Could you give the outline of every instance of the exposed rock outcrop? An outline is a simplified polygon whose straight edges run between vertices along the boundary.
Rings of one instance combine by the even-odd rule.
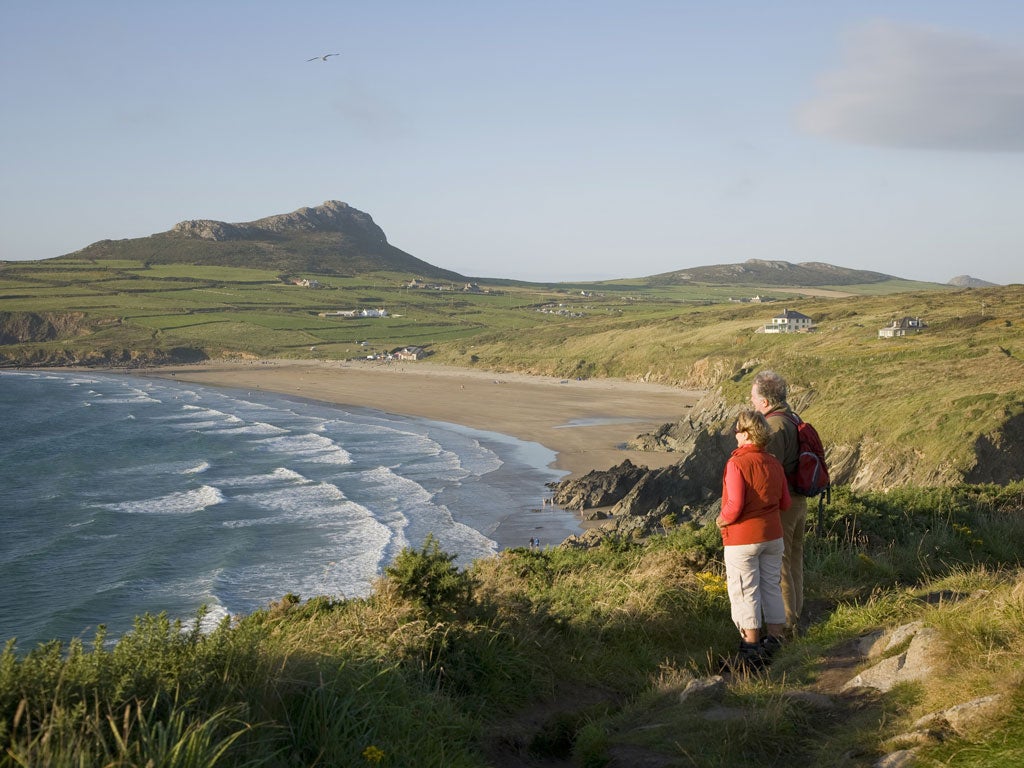
[[[0,349],[0,367],[91,367],[114,368],[138,368],[195,363],[208,359],[206,353],[199,349],[190,347],[177,347],[166,349],[151,349],[145,350],[118,348],[63,348],[43,349],[36,347],[25,349],[14,348]]]
[[[122,325],[119,318],[93,317],[81,312],[0,312],[0,366],[13,367],[51,367],[74,366],[137,367],[198,362],[207,358],[206,353],[197,348],[177,346],[163,349],[130,349],[114,347],[93,347],[80,342],[73,345],[47,344],[72,339],[82,340],[95,333]]]
[[[973,469],[966,475],[965,481],[971,483],[1003,483],[1024,479],[1024,436],[1024,413],[1006,419],[997,435],[991,436],[982,435],[976,440],[974,448],[977,462]]]
[[[0,312],[0,345],[44,342],[84,336],[93,333],[97,328],[119,324],[119,320],[111,318],[100,319],[90,318],[83,312]]]
[[[171,231],[174,234],[218,242],[233,239],[240,239],[246,236],[247,232],[245,228],[213,220],[188,220],[180,222],[173,227]]]
[[[330,200],[317,207],[303,207],[291,213],[275,215],[250,222],[234,224],[213,220],[188,220],[180,222],[172,228],[171,233],[185,236],[217,241],[236,239],[254,239],[270,233],[297,232],[341,232],[363,244],[387,245],[387,239],[382,229],[375,223],[370,215],[339,201]]]
[[[640,436],[633,445],[679,452],[680,460],[678,464],[656,469],[639,468],[628,461],[603,472],[595,471],[581,477],[554,484],[553,502],[557,505],[582,511],[592,507],[612,505],[609,522],[579,537],[570,537],[565,546],[585,546],[599,543],[605,536],[641,537],[657,531],[666,515],[672,515],[677,523],[693,520],[703,523],[717,514],[723,468],[735,444],[730,426],[740,406],[729,407],[719,394],[705,396],[680,422],[664,426],[652,434]]]
[[[945,651],[940,633],[919,620],[899,626],[878,630],[842,644],[825,657],[820,674],[810,688],[789,688],[781,693],[782,698],[835,718],[862,708],[864,691],[885,692],[899,684],[925,681],[940,673]],[[918,755],[922,746],[940,743],[954,737],[969,739],[988,729],[1001,718],[1012,704],[1004,694],[994,693],[974,698],[927,714],[915,720],[908,730],[886,739],[881,745],[885,753],[872,764],[878,768],[907,768],[919,764]],[[701,718],[714,721],[740,719],[750,715],[743,710],[724,707],[721,702],[733,681],[718,675],[688,680],[678,699],[693,706]],[[863,667],[859,673],[854,673],[853,665]]]
[[[937,631],[918,622],[913,622],[880,635],[872,642],[867,655],[869,659],[879,659],[874,665],[862,671],[847,682],[843,689],[871,688],[884,692],[891,690],[897,684],[925,679],[931,675],[935,669],[934,660],[941,646]],[[904,651],[891,656],[884,655],[909,642]]]
[[[949,285],[965,288],[969,288],[992,287],[998,284],[987,281],[967,275],[961,275],[951,278],[948,282]]]
[[[677,464],[657,469],[639,468],[627,461],[604,472],[597,471],[553,485],[555,504],[584,512],[595,507],[612,507],[600,516],[609,516],[612,520],[567,545],[596,544],[606,535],[640,535],[656,531],[665,516],[671,514],[678,521],[712,519],[718,508],[723,468],[735,445],[731,426],[743,404],[729,406],[719,390],[705,395],[680,421],[664,424],[653,432],[640,434],[627,444],[632,450],[668,452],[679,456]],[[827,457],[832,485],[847,485],[856,490],[884,490],[909,484],[936,485],[963,483],[1006,483],[1024,479],[1024,413],[1008,414],[998,433],[978,437],[975,444],[976,464],[967,472],[954,466],[922,467],[910,447],[884,446],[868,435],[855,444],[826,444]],[[793,393],[790,403],[798,413],[813,404],[816,393],[810,390]]]
[[[944,649],[940,633],[919,620],[886,630],[880,630],[864,636],[858,641],[859,653],[873,663],[848,680],[840,689],[844,695],[866,688],[885,692],[900,684],[926,680],[938,673]],[[939,743],[953,736],[964,738],[994,722],[1007,704],[1002,694],[992,694],[972,699],[918,718],[908,730],[890,738],[882,745],[888,752],[875,762],[874,766],[911,766],[917,764],[916,756],[921,746]]]
[[[647,472],[646,468],[638,467],[628,460],[606,471],[593,470],[575,481],[549,484],[554,489],[553,502],[561,508],[582,511],[598,507],[612,506],[622,500]]]

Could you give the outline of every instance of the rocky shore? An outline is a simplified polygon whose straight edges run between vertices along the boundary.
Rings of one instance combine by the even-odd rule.
[[[585,520],[596,521],[584,534],[566,539],[563,546],[591,546],[610,536],[638,538],[660,531],[670,522],[674,524],[690,521],[702,524],[715,517],[720,503],[721,479],[725,464],[734,447],[730,426],[740,406],[729,407],[719,394],[706,394],[680,421],[664,424],[653,432],[640,434],[627,445],[634,450],[665,453],[678,456],[677,462],[654,468],[639,466],[627,460],[607,470],[597,470],[552,484],[553,500],[556,505],[580,512]]]

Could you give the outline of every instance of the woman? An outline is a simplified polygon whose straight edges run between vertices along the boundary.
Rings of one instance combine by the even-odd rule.
[[[721,531],[732,619],[741,633],[740,664],[755,668],[763,666],[767,657],[780,645],[785,626],[785,610],[781,589],[781,571],[784,546],[780,510],[787,510],[791,502],[783,467],[765,448],[771,434],[763,415],[754,410],[744,410],[739,415],[735,429],[737,445],[725,467],[721,512],[716,522]],[[762,616],[768,633],[761,638]]]

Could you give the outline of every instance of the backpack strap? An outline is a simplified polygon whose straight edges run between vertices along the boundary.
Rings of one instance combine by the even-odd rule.
[[[795,413],[791,411],[775,410],[764,415],[766,419],[772,416],[783,416],[795,426],[799,425],[803,420]]]

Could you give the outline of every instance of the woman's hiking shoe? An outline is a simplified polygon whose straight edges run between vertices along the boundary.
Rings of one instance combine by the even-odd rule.
[[[752,671],[760,671],[770,664],[770,659],[764,652],[761,643],[748,643],[742,640],[739,646],[739,650],[737,656],[737,667]]]
[[[741,640],[737,654],[722,659],[720,671],[724,673],[733,672],[759,672],[764,670],[770,665],[771,661],[769,654],[765,652],[762,642],[750,643]]]
[[[784,645],[782,638],[774,635],[766,635],[761,641],[761,648],[764,655],[769,659]]]

